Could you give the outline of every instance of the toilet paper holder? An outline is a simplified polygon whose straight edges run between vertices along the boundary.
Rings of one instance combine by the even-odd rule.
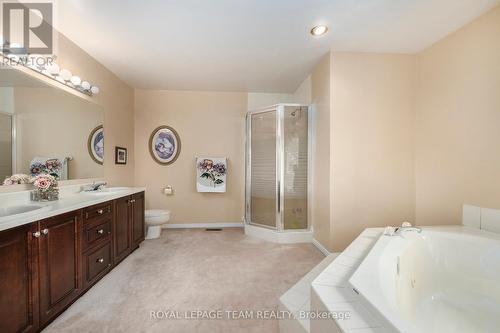
[[[168,185],[164,187],[163,192],[166,195],[173,195],[173,189],[171,185]]]

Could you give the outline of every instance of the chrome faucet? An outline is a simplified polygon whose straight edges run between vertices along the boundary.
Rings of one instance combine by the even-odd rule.
[[[408,222],[404,222],[400,227],[395,228],[394,233],[397,234],[401,234],[402,232],[409,231],[415,231],[419,233],[423,232],[421,231],[423,230],[419,227],[415,227],[411,225],[412,224]]]
[[[389,236],[401,235],[403,232],[410,231],[414,231],[418,233],[422,233],[422,228],[412,226],[411,223],[407,222],[403,222],[403,224],[399,227],[386,227],[384,231],[384,235]]]
[[[83,191],[89,192],[94,191],[102,190],[107,184],[107,182],[95,182],[95,180],[92,184],[83,186]]]

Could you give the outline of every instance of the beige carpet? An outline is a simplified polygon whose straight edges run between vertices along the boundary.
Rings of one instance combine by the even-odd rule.
[[[242,229],[236,228],[217,232],[191,229],[164,231],[160,239],[146,241],[132,254],[76,302],[43,332],[245,332],[278,332],[278,321],[271,319],[266,320],[248,319],[226,319],[235,316],[224,311],[247,311],[246,316],[258,316],[258,311],[277,310],[278,298],[325,257],[311,244],[278,245],[245,236]],[[223,319],[185,319],[186,311],[204,311],[200,315],[224,313]],[[163,311],[180,319],[160,319],[151,317],[151,311]]]

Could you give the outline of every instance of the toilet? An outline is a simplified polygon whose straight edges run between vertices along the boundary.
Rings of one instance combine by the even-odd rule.
[[[170,210],[145,210],[145,222],[147,229],[146,239],[154,239],[159,238],[161,233],[162,225],[167,223],[170,218]]]

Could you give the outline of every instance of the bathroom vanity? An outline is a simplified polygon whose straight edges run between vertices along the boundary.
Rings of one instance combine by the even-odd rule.
[[[144,239],[144,220],[145,198],[144,189],[126,189],[119,191],[100,194],[77,193],[64,197],[57,202],[45,204],[49,208],[25,217],[20,216],[0,225],[0,284],[0,332],[38,332],[46,326],[70,305],[138,247]],[[6,203],[10,200],[4,199],[2,205]]]
[[[3,66],[0,82],[0,132],[2,139],[0,153],[0,333],[37,332],[44,328],[72,303],[136,249],[144,239],[144,188],[117,187],[83,192],[93,185],[84,184],[84,179],[103,180],[105,176],[104,167],[104,135],[106,126],[103,107],[87,95],[61,88],[61,83],[55,84],[36,71],[24,70],[17,66],[11,67]],[[58,191],[49,191],[42,186],[42,191],[31,191],[37,176],[48,176],[58,181]],[[47,202],[29,201],[56,198],[60,200]]]

